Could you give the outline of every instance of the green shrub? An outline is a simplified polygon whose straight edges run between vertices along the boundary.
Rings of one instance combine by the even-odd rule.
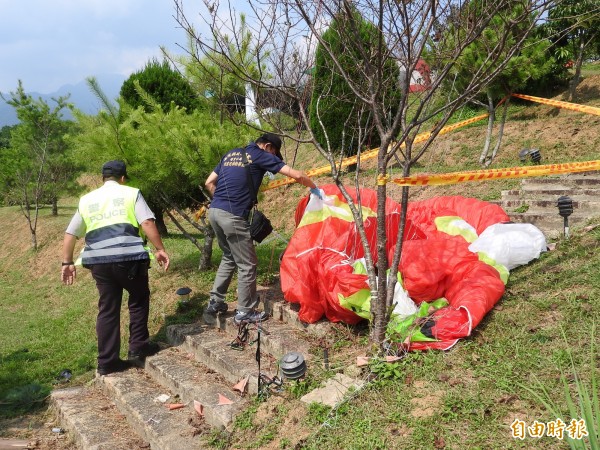
[[[166,60],[160,62],[155,59],[146,64],[143,69],[131,75],[123,84],[119,93],[127,103],[134,109],[141,106],[149,113],[151,109],[137,91],[135,87],[135,81],[138,81],[142,89],[153,97],[162,107],[164,112],[168,112],[171,108],[171,103],[177,106],[185,108],[189,113],[198,108],[200,104],[198,95],[195,92],[188,81],[178,72],[172,68]]]

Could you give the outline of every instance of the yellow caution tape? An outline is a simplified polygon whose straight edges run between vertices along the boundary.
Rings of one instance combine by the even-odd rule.
[[[438,135],[442,135],[471,124],[475,123],[488,117],[488,114],[484,114],[450,125],[444,127],[439,131]],[[262,187],[260,191],[265,191],[291,184],[296,182],[294,179],[287,177],[282,179],[273,181]],[[312,169],[306,172],[306,176],[313,177],[332,172],[330,166],[323,166],[323,167]],[[360,154],[360,160],[363,161],[377,157],[380,149],[376,148]],[[341,167],[347,167],[347,166],[358,163],[358,156],[357,155],[342,159]],[[413,143],[416,144],[424,142],[431,136],[431,132],[427,132],[416,135]],[[404,147],[403,143],[400,147]]]
[[[501,179],[534,177],[557,174],[575,173],[598,170],[600,169],[600,160],[593,161],[543,165],[483,170],[457,172],[441,174],[420,174],[407,177],[392,179],[393,182],[402,186],[418,186],[447,185],[460,183]]]
[[[377,179],[377,184],[378,186],[382,186],[386,185],[389,180],[390,182],[390,176],[386,175],[385,176],[380,174]]]
[[[557,107],[559,108],[571,110],[600,116],[600,108],[591,106],[583,105],[567,102],[543,98],[521,94],[511,94],[515,97],[539,103]]]

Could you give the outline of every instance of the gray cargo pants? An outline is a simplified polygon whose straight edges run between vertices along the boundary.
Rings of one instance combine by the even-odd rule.
[[[223,254],[210,295],[211,300],[219,302],[225,301],[227,291],[235,271],[238,270],[238,311],[246,312],[257,307],[259,300],[256,291],[257,257],[253,241],[250,235],[248,222],[243,218],[217,208],[210,208],[208,215],[209,220],[214,231]]]

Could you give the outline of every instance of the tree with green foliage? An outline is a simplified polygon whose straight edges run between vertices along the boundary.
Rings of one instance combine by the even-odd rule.
[[[268,75],[264,68],[256,64],[260,50],[252,47],[253,34],[246,22],[246,15],[240,14],[235,33],[225,36],[219,51],[210,52],[205,55],[201,55],[190,38],[188,42],[188,54],[177,56],[169,55],[170,59],[183,68],[183,72],[189,80],[194,90],[204,97],[212,109],[220,112],[220,122],[223,123],[225,114],[237,123],[244,122],[240,114],[245,112],[246,91],[250,87],[259,98],[261,83],[254,82]],[[221,51],[225,52],[228,56],[223,58]],[[243,73],[249,73],[251,77],[244,77]]]
[[[139,188],[157,216],[164,212],[191,242],[199,248],[201,255],[200,268],[204,269],[210,266],[213,234],[209,223],[201,216],[199,226],[191,211],[197,210],[209,199],[199,188],[225,152],[233,148],[243,145],[251,139],[251,131],[247,128],[237,126],[226,120],[222,125],[213,114],[199,110],[190,112],[173,104],[165,113],[161,104],[137,85],[138,93],[147,107],[133,109],[121,98],[116,106],[108,100],[94,79],[88,79],[89,85],[102,101],[105,108],[96,116],[87,116],[81,113],[75,114],[81,131],[72,138],[78,150],[78,158],[90,171],[97,173],[105,160],[120,159],[126,162],[131,184]],[[188,224],[204,234],[205,240],[201,242],[188,232],[183,223]]]
[[[531,29],[535,18],[531,17],[516,24],[512,22],[518,17],[523,17],[524,7],[516,3],[492,17],[479,39],[469,44],[455,61],[444,83],[444,88],[451,97],[466,90],[471,82],[473,69],[501,64],[502,68],[490,83],[483,88],[479,95],[472,97],[471,102],[487,109],[489,115],[485,142],[478,162],[486,168],[492,163],[500,148],[511,95],[526,86],[530,80],[537,80],[547,75],[552,70],[554,59],[548,56],[549,41],[536,36],[526,37],[526,32]],[[432,42],[431,50],[426,56],[434,68],[448,64],[447,57],[450,48],[455,48],[456,42],[463,39],[461,35],[468,32],[468,23],[474,8],[478,8],[478,2],[474,1],[464,6],[462,10],[455,11],[450,24],[443,30],[437,42]],[[498,105],[504,108],[499,122],[495,145],[491,148]],[[504,55],[494,63],[490,59],[490,49],[495,49]],[[522,41],[521,49],[515,53],[513,49],[517,41]]]
[[[62,110],[73,107],[67,103],[68,96],[52,100],[57,104],[52,108],[42,99],[34,99],[26,93],[20,80],[17,90],[11,93],[7,103],[15,108],[20,123],[11,130],[10,147],[2,152],[0,164],[7,178],[7,203],[18,204],[28,223],[31,235],[32,248],[37,250],[37,222],[40,208],[46,203],[53,202],[53,213],[57,213],[56,204],[59,195],[74,177],[77,167],[70,163],[67,154],[68,147],[64,138],[70,124],[62,119]]]
[[[191,112],[195,110],[201,106],[201,102],[197,93],[183,75],[174,69],[166,59],[160,62],[154,58],[146,64],[144,68],[132,74],[123,84],[120,91],[121,97],[133,108],[143,107],[149,111],[149,107],[137,90],[135,84],[137,82],[145,92],[149,93],[153,98],[162,108],[164,112],[170,111],[172,104]]]
[[[372,114],[362,101],[357,97],[356,92],[344,79],[344,73],[353,78],[358,77],[361,64],[376,64],[375,58],[379,57],[378,53],[365,54],[364,49],[377,48],[379,35],[374,24],[365,20],[358,11],[353,9],[351,21],[344,11],[337,14],[322,37],[323,43],[317,46],[313,76],[313,89],[309,112],[311,127],[318,142],[332,153],[347,156],[355,154],[361,149],[379,147],[380,139],[374,124]],[[389,58],[382,73],[384,78],[379,99],[383,108],[396,108],[399,92],[398,85],[400,71],[397,63]],[[355,27],[356,39],[348,42],[341,39],[340,28]],[[361,91],[365,90],[368,81],[364,79],[365,85],[360,87]],[[334,53],[335,59],[330,56],[329,52]],[[388,49],[382,48],[383,53],[387,53]],[[343,67],[341,72],[337,65]]]
[[[581,80],[581,70],[584,60],[588,57],[597,57],[600,49],[600,7],[597,0],[563,0],[557,4],[550,10],[545,27],[549,37],[554,42],[552,50],[557,60],[564,64],[573,65],[574,73],[567,98],[568,102],[574,98],[575,91]]]

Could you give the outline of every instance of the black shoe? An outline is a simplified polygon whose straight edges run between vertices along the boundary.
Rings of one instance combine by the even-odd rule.
[[[228,308],[228,307],[227,303],[220,301],[210,300],[209,304],[208,305],[205,310],[205,313],[215,315],[218,313],[223,313],[227,312]]]
[[[102,366],[98,366],[97,371],[98,375],[107,375],[113,373],[122,372],[134,366],[128,361],[119,359],[116,361]]]
[[[148,342],[138,350],[134,351],[128,351],[128,360],[142,360],[149,356],[156,354],[157,352],[161,350],[160,346],[154,342]]]

